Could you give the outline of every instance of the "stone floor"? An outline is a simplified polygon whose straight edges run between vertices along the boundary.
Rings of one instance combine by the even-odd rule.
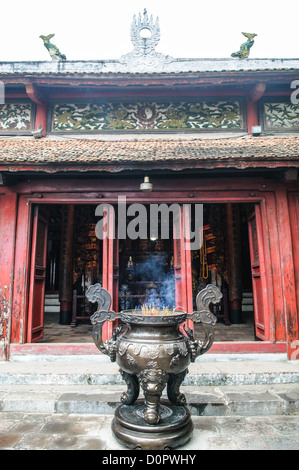
[[[69,325],[63,325],[59,324],[59,314],[45,314],[44,335],[42,342],[49,343],[77,343],[75,342],[86,343],[93,342],[92,337],[92,324],[85,322],[78,322],[77,327],[72,327]],[[217,322],[215,328],[215,337],[214,341],[255,341],[254,329],[254,325],[252,320],[249,317],[244,323],[227,326],[220,322]]]
[[[126,451],[128,450],[116,442],[111,431],[111,415],[70,414],[22,413],[12,413],[2,412],[0,418],[0,450],[103,450],[116,451]],[[195,450],[299,450],[299,423],[298,416],[275,416],[241,416],[227,417],[203,416],[193,417],[194,429],[193,435],[190,441],[182,447],[176,449],[177,453],[184,451],[193,455]],[[143,453],[138,456],[138,461],[147,458]]]

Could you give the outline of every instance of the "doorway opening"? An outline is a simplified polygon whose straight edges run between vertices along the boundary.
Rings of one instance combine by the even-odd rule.
[[[134,240],[127,238],[113,241],[113,253],[110,258],[105,246],[105,241],[98,239],[95,234],[95,227],[100,218],[95,215],[95,205],[75,205],[72,235],[72,255],[68,262],[68,269],[71,274],[71,313],[67,321],[61,319],[61,281],[65,273],[62,268],[64,229],[64,209],[68,206],[47,204],[42,206],[48,212],[48,231],[46,251],[46,271],[42,337],[37,341],[47,343],[93,343],[90,318],[97,306],[86,301],[85,294],[89,286],[98,282],[104,286],[107,267],[110,263],[113,280],[114,300],[113,309],[119,310],[139,308],[144,304],[172,308],[177,306],[178,274],[176,271],[179,253],[174,239],[173,222],[170,217],[169,238],[153,237],[149,230],[147,238]],[[201,246],[190,251],[190,262],[186,272],[179,275],[188,276],[192,286],[192,303],[195,310],[195,298],[198,291],[210,283],[218,286],[223,294],[222,302],[212,310],[217,318],[215,333],[215,341],[257,341],[256,332],[252,282],[252,267],[248,229],[248,221],[253,207],[249,204],[240,204],[211,203],[203,205],[203,226]],[[191,221],[191,230],[195,229],[196,225],[192,214]],[[159,234],[161,222],[159,218]]]

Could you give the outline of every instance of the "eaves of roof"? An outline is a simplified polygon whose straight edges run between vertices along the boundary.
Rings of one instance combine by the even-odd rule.
[[[49,171],[53,172],[64,171],[71,167],[83,171],[100,171],[109,168],[109,171],[120,171],[125,168],[151,167],[175,169],[186,168],[211,168],[216,167],[245,168],[266,167],[270,168],[281,167],[299,167],[299,135],[274,137],[270,136],[211,139],[173,139],[169,138],[153,139],[105,140],[87,139],[55,139],[51,138],[35,139],[29,137],[25,138],[0,138],[0,170],[13,171]]]

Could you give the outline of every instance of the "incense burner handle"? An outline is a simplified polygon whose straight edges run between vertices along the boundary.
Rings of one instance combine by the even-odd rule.
[[[111,297],[109,293],[106,289],[102,288],[101,284],[98,283],[89,287],[86,293],[86,296],[89,301],[93,303],[98,303],[98,309],[90,318],[93,328],[93,340],[99,350],[104,354],[109,356],[111,361],[115,363],[116,357],[116,347],[117,337],[122,328],[120,326],[113,329],[112,337],[104,342],[102,332],[104,323],[108,321],[112,322],[121,317],[111,309],[110,311],[111,301]]]
[[[194,330],[184,328],[189,339],[188,342],[191,354],[191,361],[194,362],[196,358],[209,350],[213,343],[214,339],[214,326],[218,319],[214,316],[209,307],[211,303],[216,304],[221,301],[222,295],[220,289],[216,286],[209,284],[197,294],[196,303],[197,311],[187,315],[187,319],[191,320],[195,323],[200,323],[204,330],[205,336],[203,341],[194,338]]]

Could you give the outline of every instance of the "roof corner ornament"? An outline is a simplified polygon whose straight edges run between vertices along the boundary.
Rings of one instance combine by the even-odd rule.
[[[51,38],[55,36],[55,34],[50,34],[46,36],[42,35],[38,36],[43,40],[44,44],[44,45],[48,51],[52,59],[52,60],[56,60],[58,61],[62,60],[66,60],[66,56],[60,52],[58,48],[53,44],[50,41]]]
[[[247,39],[247,41],[242,44],[239,51],[231,54],[231,57],[237,57],[241,59],[248,58],[250,53],[250,50],[254,43],[254,37],[258,35],[254,33],[248,33],[242,32],[242,33]]]
[[[148,11],[144,8],[143,15],[139,13],[137,18],[134,14],[131,26],[131,38],[134,48],[132,52],[124,55],[120,58],[120,62],[128,64],[143,65],[153,66],[156,63],[161,65],[161,62],[172,62],[173,58],[157,52],[155,49],[160,40],[160,30],[159,19],[157,16],[155,22],[151,14],[149,18]]]

